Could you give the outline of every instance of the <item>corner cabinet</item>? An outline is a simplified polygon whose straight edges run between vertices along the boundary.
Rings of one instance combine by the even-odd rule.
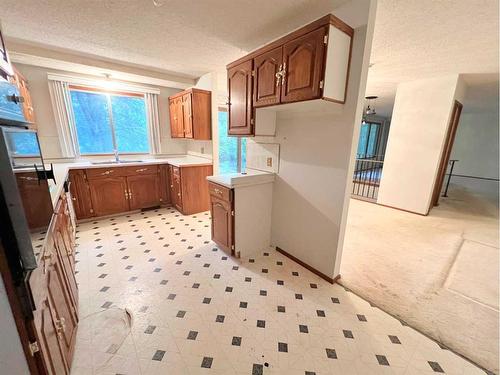
[[[192,88],[169,97],[169,106],[171,134],[171,138],[185,138],[199,140],[211,140],[211,91]]]
[[[354,30],[338,18],[330,14],[299,29],[257,50],[227,66],[229,106],[229,115],[228,134],[236,136],[255,136],[255,114],[257,108],[314,100],[321,100],[343,104],[346,96],[352,41]]]

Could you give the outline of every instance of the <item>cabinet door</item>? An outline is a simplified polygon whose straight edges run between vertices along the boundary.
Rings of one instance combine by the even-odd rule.
[[[14,75],[11,77],[10,81],[18,87],[19,93],[24,100],[22,104],[23,111],[25,118],[28,122],[34,123],[35,121],[34,110],[33,106],[30,91],[29,93],[28,83],[24,76],[13,66]],[[34,125],[30,127],[33,128]]]
[[[253,119],[252,94],[252,59],[238,65],[232,68],[228,69],[228,94],[229,98],[228,113],[228,134],[241,136],[246,135],[253,135],[253,127],[252,123]]]
[[[170,185],[171,185],[169,177],[169,165],[160,165],[159,168],[160,173],[159,182],[160,200],[160,204],[165,205],[167,205],[171,203],[170,194]]]
[[[88,181],[89,185],[92,204],[94,211],[97,216],[101,216],[106,215],[128,211],[129,207],[128,195],[126,179],[125,177],[106,177]]]
[[[183,212],[183,199],[182,194],[181,183],[180,168],[173,166],[172,169],[172,203],[176,209],[180,211],[181,212]]]
[[[277,104],[280,102],[280,78],[276,76],[282,67],[282,48],[281,46],[254,58],[254,70],[255,72],[253,94],[254,92],[253,103],[254,107],[258,107]]]
[[[76,296],[78,295],[73,270],[69,269],[70,265],[67,252],[61,232],[57,231],[54,234],[54,239],[55,247],[53,256],[47,272],[48,286],[48,295],[54,307],[56,318],[56,329],[67,363],[71,365],[75,341],[78,322],[76,311],[72,295],[72,290],[76,289]],[[71,280],[69,288],[66,280]]]
[[[36,358],[47,374],[68,374],[70,365],[68,365],[63,344],[60,338],[60,324],[58,316],[54,306],[54,298],[49,297],[49,280],[51,280],[52,286],[58,289],[57,295],[61,295],[61,284],[54,283],[55,277],[53,264],[54,249],[53,237],[49,234],[43,251],[43,255],[39,263],[39,267],[32,271],[28,277],[28,284],[35,306],[31,323],[40,351],[34,354]],[[59,298],[55,299],[59,302]]]
[[[232,253],[233,237],[233,220],[231,203],[217,198],[212,195],[210,197],[210,206],[212,222],[211,231],[213,241],[221,248],[227,252]]]
[[[192,104],[192,93],[188,93],[182,96],[182,103],[183,119],[184,137],[186,138],[193,138],[193,127]]]
[[[130,208],[132,210],[157,206],[160,204],[159,187],[159,178],[158,174],[150,174],[148,175],[144,175],[128,176],[127,179],[128,190],[129,194]]]
[[[285,75],[283,79],[281,91],[281,103],[291,102],[307,100],[321,97],[322,91],[320,82],[323,80],[325,47],[324,40],[326,33],[326,28],[323,27],[287,43],[283,47],[283,62],[285,71]]]
[[[16,177],[18,188],[23,204],[23,206],[29,228],[34,229],[46,227],[46,226],[53,214],[53,207],[49,192],[47,180],[38,180],[36,172],[24,172],[20,173],[16,173]]]
[[[94,212],[92,207],[92,203],[90,197],[90,190],[84,170],[72,170],[69,174],[71,198],[73,203],[75,214],[78,219],[88,218],[94,216]]]
[[[171,138],[184,138],[183,120],[182,101],[182,97],[176,97],[169,100],[170,121],[171,131]]]

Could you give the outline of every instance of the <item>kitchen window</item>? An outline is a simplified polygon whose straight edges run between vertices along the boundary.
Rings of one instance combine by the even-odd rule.
[[[219,174],[239,172],[246,170],[246,139],[241,137],[232,137],[228,136],[228,113],[226,109],[220,108],[218,114],[219,151]]]
[[[366,121],[362,123],[360,133],[358,145],[357,156],[359,158],[372,158],[378,155],[378,149],[380,133],[381,124],[374,122],[366,122]]]
[[[78,149],[81,155],[105,154],[150,153],[148,128],[144,95],[131,93],[111,92],[100,91],[96,89],[77,86],[69,86],[70,97],[74,119]]]

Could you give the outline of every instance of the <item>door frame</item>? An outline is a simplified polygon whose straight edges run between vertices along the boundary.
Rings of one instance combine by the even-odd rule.
[[[431,202],[428,212],[433,207],[439,205],[439,200],[447,168],[450,158],[462,110],[464,106],[459,101],[455,100],[453,106],[452,112],[449,123],[446,136],[445,143],[440,159],[438,173],[435,180],[433,193]]]

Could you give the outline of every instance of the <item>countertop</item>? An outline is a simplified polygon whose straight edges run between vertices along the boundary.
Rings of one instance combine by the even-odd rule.
[[[80,161],[64,163],[53,163],[54,176],[56,183],[49,179],[49,189],[53,205],[56,205],[63,189],[64,182],[70,169],[76,169],[104,168],[113,167],[120,167],[146,165],[159,164],[170,164],[178,167],[201,166],[213,165],[212,160],[200,157],[189,155],[185,156],[143,159],[131,158],[122,158],[122,160],[134,160],[134,162],[119,163],[99,164],[94,164],[90,161]]]
[[[251,169],[247,169],[246,173],[234,173],[224,174],[212,176],[208,176],[207,180],[224,186],[230,188],[235,188],[273,182],[275,178],[275,174],[267,172]]]

